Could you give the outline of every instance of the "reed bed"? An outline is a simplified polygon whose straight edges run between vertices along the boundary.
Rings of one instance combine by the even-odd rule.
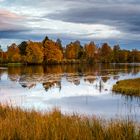
[[[76,114],[68,115],[63,115],[58,109],[54,109],[53,111],[45,113],[36,112],[35,110],[30,111],[28,110],[24,111],[19,108],[15,108],[7,106],[4,106],[0,105],[0,140],[140,140],[140,124],[135,124],[134,122],[126,120],[111,120],[106,121],[99,118],[93,117],[80,116]]]

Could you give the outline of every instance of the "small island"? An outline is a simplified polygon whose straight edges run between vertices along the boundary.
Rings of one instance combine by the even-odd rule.
[[[131,79],[123,80],[119,81],[114,85],[112,90],[115,92],[120,93],[131,96],[140,96],[140,78],[136,78],[138,79]]]

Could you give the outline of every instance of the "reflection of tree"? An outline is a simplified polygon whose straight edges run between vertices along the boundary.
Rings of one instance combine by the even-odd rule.
[[[1,68],[0,71],[0,79],[1,81],[2,70]]]
[[[108,82],[106,81],[110,79],[110,77],[108,76],[102,76],[101,78],[104,83]]]
[[[128,63],[124,64],[116,64],[114,65],[114,69],[118,74],[118,72],[127,73],[131,73],[133,70],[133,68],[131,64],[126,64]],[[139,70],[140,70],[140,69],[139,68]]]
[[[67,81],[76,84],[74,85],[79,85],[80,83],[80,77],[84,76],[83,75],[83,69],[81,68],[84,68],[80,66],[82,65],[65,65],[63,68],[64,72],[66,73],[66,77]]]
[[[139,67],[135,66],[133,66],[132,70],[132,74],[135,75],[139,73],[140,69]]]
[[[1,77],[6,70],[2,68],[0,68],[0,79],[1,81]]]
[[[95,83],[93,82],[97,79],[94,77],[88,76],[84,78],[84,81],[88,81],[90,83]]]
[[[114,79],[119,77],[117,75],[120,73],[126,73],[130,72],[136,74],[139,72],[140,72],[140,67],[138,67],[134,66],[134,67],[126,65],[124,65],[126,66],[117,64],[115,65],[107,64],[93,65],[81,65],[77,64],[79,65],[57,65],[37,66],[28,66],[8,67],[8,76],[11,81],[18,81],[19,83],[22,87],[31,88],[35,86],[39,83],[43,84],[44,88],[47,89],[51,87],[58,86],[61,90],[61,83],[60,85],[61,79],[62,77],[66,77],[66,79],[67,81],[75,84],[75,85],[79,85],[82,77],[83,80],[84,78],[84,81],[87,81],[92,84],[98,77],[101,78],[102,82],[106,82],[110,77],[110,75],[114,74]],[[3,70],[0,69],[0,76],[2,72],[3,74]]]
[[[66,65],[63,67],[63,71],[66,73],[71,73],[75,74],[82,73],[82,67],[79,65]]]
[[[111,65],[108,63],[104,63],[102,64],[101,65],[101,69],[107,70],[108,69],[112,69],[112,65]]]
[[[22,75],[25,74],[32,76],[36,74],[41,75],[45,74],[44,73],[44,69],[43,66],[26,66],[21,69],[21,73]]]
[[[31,80],[32,81],[39,79],[38,78],[40,79],[43,75],[44,71],[42,66],[23,66],[19,67],[8,67],[8,76],[10,79],[10,80],[14,81],[18,81],[19,78],[19,81],[24,81],[22,80],[29,81]],[[36,75],[39,75],[37,78]]]
[[[87,82],[93,83],[95,80],[95,76],[96,76],[98,72],[98,68],[97,65],[67,65],[69,66],[65,66],[65,72],[67,73],[66,78],[68,82],[71,82],[75,84],[75,85],[79,85],[80,83],[80,78],[84,76],[84,81],[89,81]],[[94,79],[93,77],[94,75]]]
[[[77,75],[71,74],[67,74],[66,78],[68,82],[73,83],[76,85],[79,85],[80,83],[80,77]]]
[[[80,83],[80,79],[77,79],[72,82],[76,85],[79,85]]]
[[[45,66],[44,69],[44,73],[47,74],[62,74],[63,73],[62,68],[62,66],[60,65],[48,65],[50,66]]]
[[[28,89],[35,87],[37,83],[42,81],[43,80],[44,72],[43,67],[41,66],[26,66],[22,68],[21,66],[21,74],[19,80],[19,84],[24,88],[30,88]]]
[[[44,83],[43,82],[43,87],[44,87],[47,92],[50,88],[56,87],[60,88],[58,89],[61,90],[61,81],[52,81]]]
[[[89,75],[90,77],[91,75],[94,76],[98,75],[99,71],[99,65],[88,65],[84,66],[84,75],[87,76]]]
[[[18,81],[18,78],[19,80],[21,73],[21,69],[23,68],[19,67],[8,67],[8,76],[11,81]]]
[[[23,88],[29,88],[30,89],[36,86],[36,84],[34,83],[21,83],[19,82]]]
[[[102,92],[103,86],[103,82],[100,78],[99,85],[99,91]]]
[[[37,83],[45,83],[49,81],[54,81],[54,82],[50,83],[52,84],[56,83],[57,85],[61,85],[56,82],[55,81],[61,81],[61,75],[58,74],[62,73],[62,69],[61,66],[55,66],[57,67],[53,66],[55,67],[51,66],[50,67],[36,66],[25,66],[23,67],[9,67],[8,70],[8,76],[10,79],[10,80],[14,81],[18,81],[20,85],[24,88],[31,88],[35,87]]]

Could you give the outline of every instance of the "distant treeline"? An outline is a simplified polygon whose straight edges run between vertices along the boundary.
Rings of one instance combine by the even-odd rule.
[[[112,47],[109,46],[108,43],[104,43],[99,47],[98,48],[94,42],[90,42],[89,44],[85,44],[83,47],[80,42],[81,41],[78,41],[72,42],[64,47],[62,46],[60,38],[55,41],[51,40],[46,36],[44,40],[42,42],[24,41],[21,44],[17,45],[14,42],[12,45],[8,46],[7,50],[5,53],[0,47],[0,63],[13,63],[34,64],[62,64],[83,63],[91,63],[89,64],[96,63],[127,63],[140,62],[140,51],[133,49],[132,51],[128,50],[121,49],[119,45],[115,45]]]

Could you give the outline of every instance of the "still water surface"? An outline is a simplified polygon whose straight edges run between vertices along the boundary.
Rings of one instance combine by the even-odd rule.
[[[117,118],[115,117],[123,118],[128,117],[134,120],[140,121],[140,97],[134,97],[124,96],[120,94],[116,94],[111,91],[113,85],[119,80],[124,79],[135,78],[140,77],[140,64],[134,64],[136,65],[128,64],[107,64],[105,65],[95,65],[91,66],[85,65],[51,66],[33,66],[11,67],[0,67],[0,102],[4,104],[9,104],[13,106],[18,106],[24,109],[35,109],[41,111],[46,111],[50,110],[55,107],[59,108],[64,113],[76,113],[90,115],[94,115],[106,118]]]

